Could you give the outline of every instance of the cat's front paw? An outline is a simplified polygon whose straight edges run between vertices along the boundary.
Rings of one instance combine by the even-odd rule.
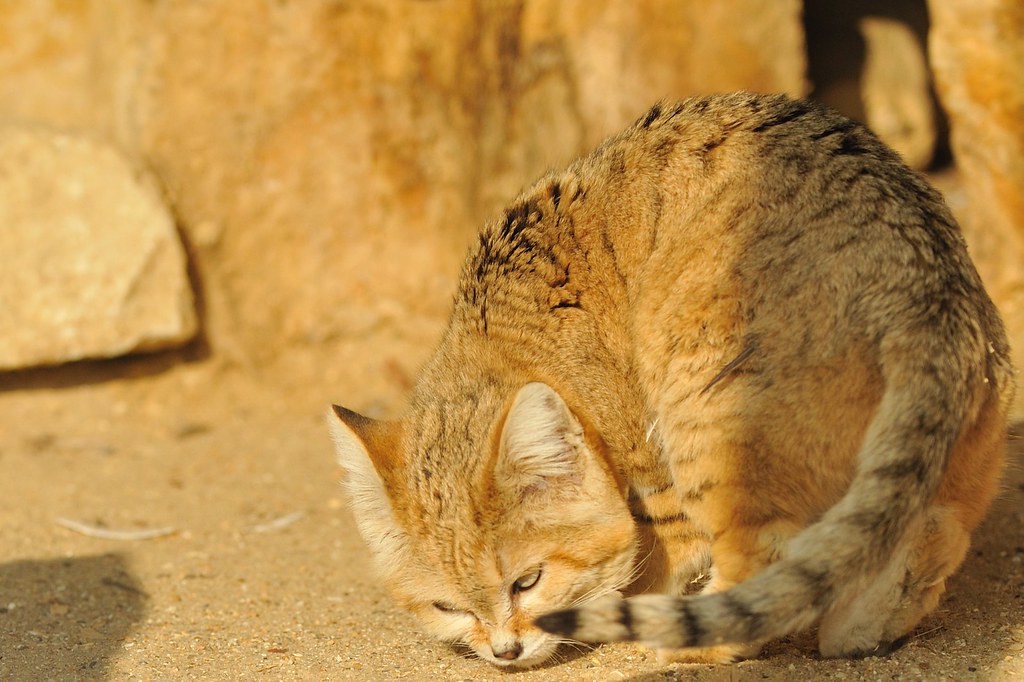
[[[699,648],[671,649],[656,649],[657,657],[659,665],[665,665],[673,663],[695,663],[708,664],[731,663],[756,657],[760,653],[761,643],[749,643],[747,644],[733,644]]]

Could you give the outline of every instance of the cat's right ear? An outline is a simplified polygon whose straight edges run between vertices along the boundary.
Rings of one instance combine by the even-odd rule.
[[[342,466],[350,474],[358,474],[366,462],[370,463],[377,474],[386,479],[401,466],[400,442],[397,423],[371,419],[346,408],[333,404],[331,414],[328,415],[328,424]]]
[[[402,552],[400,527],[394,513],[393,497],[401,465],[400,423],[374,420],[334,404],[327,416],[328,426],[332,436],[340,464],[347,474],[345,485],[360,532],[367,544],[375,549],[375,557],[384,569],[399,563],[398,555]]]

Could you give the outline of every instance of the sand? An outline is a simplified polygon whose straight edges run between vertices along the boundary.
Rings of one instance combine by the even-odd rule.
[[[178,356],[86,363],[67,368],[0,375],[0,680],[509,680],[508,675],[424,636],[413,619],[396,608],[378,583],[343,499],[322,415],[328,403],[346,399],[315,367],[338,361],[326,351],[297,349],[296,360],[256,369]],[[558,664],[514,675],[517,680],[994,680],[1024,678],[1024,481],[1021,442],[1015,441],[1005,488],[938,612],[926,619],[906,645],[886,658],[822,661],[815,652],[813,633],[770,644],[760,659],[729,666],[659,666],[651,652],[628,644],[567,653]],[[399,408],[405,376],[392,376],[389,383],[346,388],[352,408],[388,413]],[[149,539],[104,539],[64,527],[59,518],[113,531],[156,531],[165,534]]]

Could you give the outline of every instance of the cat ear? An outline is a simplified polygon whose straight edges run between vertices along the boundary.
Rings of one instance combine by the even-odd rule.
[[[337,451],[341,465],[350,473],[361,471],[364,458],[369,461],[376,472],[387,478],[400,467],[401,461],[397,424],[393,422],[374,420],[337,405],[332,405],[333,417],[328,414],[328,423]]]
[[[499,485],[513,488],[520,492],[540,492],[564,485],[575,485],[580,482],[582,471],[580,456],[585,447],[582,427],[558,393],[546,384],[536,382],[525,385],[515,396],[502,429],[498,462],[495,473]]]
[[[328,426],[337,451],[338,461],[346,473],[345,486],[360,533],[373,551],[379,566],[388,570],[400,562],[399,556],[402,552],[401,531],[396,519],[389,489],[393,490],[401,460],[398,423],[373,420],[335,404],[327,416]]]

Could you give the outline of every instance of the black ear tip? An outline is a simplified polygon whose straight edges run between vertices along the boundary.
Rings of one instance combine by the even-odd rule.
[[[374,421],[358,413],[336,404],[332,404],[332,409],[337,418],[345,424],[358,431],[362,431],[368,428],[372,428]]]
[[[541,616],[534,621],[534,625],[542,630],[554,634],[571,637],[577,629],[578,619],[578,611],[571,609],[549,613]]]

